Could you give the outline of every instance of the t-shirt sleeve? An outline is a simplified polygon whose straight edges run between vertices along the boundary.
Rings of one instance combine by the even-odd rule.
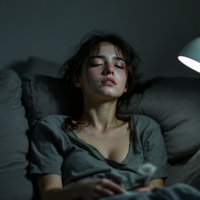
[[[36,173],[37,174],[42,174],[46,173],[55,174],[62,176],[62,172],[61,167],[62,169],[63,158],[62,151],[59,146],[58,141],[59,139],[57,135],[56,137],[55,131],[53,128],[52,124],[45,121],[39,121],[36,126],[32,134],[31,140],[30,143],[31,159],[29,169],[29,175]]]
[[[148,133],[145,138],[143,147],[144,149],[144,163],[148,162],[154,164],[157,168],[156,172],[154,174],[151,178],[150,181],[157,179],[164,178],[166,178],[169,174],[169,169],[168,158],[167,154],[166,147],[163,136],[161,130],[160,125],[159,125],[154,128],[146,132],[148,132]]]

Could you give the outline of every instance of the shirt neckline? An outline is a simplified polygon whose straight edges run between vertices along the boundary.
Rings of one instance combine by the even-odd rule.
[[[88,146],[94,150],[95,151],[95,155],[99,157],[102,160],[109,163],[116,165],[124,166],[128,164],[131,157],[131,152],[133,151],[131,151],[133,144],[132,145],[133,141],[132,142],[134,133],[133,128],[133,116],[131,115],[127,115],[131,117],[130,119],[131,123],[131,129],[133,132],[132,137],[131,135],[130,145],[128,153],[122,162],[120,163],[114,160],[105,158],[99,151],[99,150],[92,145],[79,138],[69,126],[68,126],[70,131],[75,138],[80,142]],[[126,115],[121,115],[124,116],[128,116]],[[66,129],[65,127],[65,131],[66,133]]]

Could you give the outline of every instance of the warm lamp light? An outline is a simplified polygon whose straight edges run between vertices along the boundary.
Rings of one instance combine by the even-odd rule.
[[[179,54],[178,57],[179,61],[180,61],[187,66],[196,71],[200,73],[200,37],[198,37],[187,44],[182,50]]]

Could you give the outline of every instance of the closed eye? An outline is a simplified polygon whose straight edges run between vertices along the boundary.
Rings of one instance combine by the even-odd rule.
[[[117,66],[118,67],[122,69],[125,69],[123,67]]]
[[[90,65],[93,66],[98,66],[103,64],[98,64],[96,65]],[[116,65],[115,66],[122,69],[124,68]]]

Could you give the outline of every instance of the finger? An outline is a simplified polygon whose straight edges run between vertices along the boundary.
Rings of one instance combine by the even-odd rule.
[[[94,190],[95,188],[95,193],[100,197],[106,197],[114,195],[115,194],[111,191],[99,185],[95,186]]]
[[[101,182],[104,187],[107,188],[117,194],[121,194],[126,192],[125,191],[121,186],[110,180],[106,179],[102,179],[102,182]]]
[[[148,187],[144,187],[142,188],[136,188],[135,191],[138,192],[150,192],[152,190]]]
[[[153,189],[157,187],[161,187],[162,186],[152,185],[147,186],[151,189]]]
[[[102,197],[96,194],[93,194],[92,199],[93,200],[97,200],[101,198],[102,198]]]

